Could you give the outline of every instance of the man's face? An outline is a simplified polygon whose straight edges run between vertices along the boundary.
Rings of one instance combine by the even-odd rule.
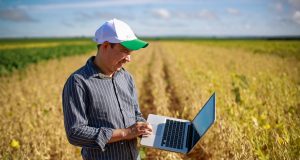
[[[104,46],[105,52],[104,56],[105,60],[105,63],[110,72],[114,72],[121,69],[124,64],[131,61],[130,56],[130,55],[132,51],[131,51],[124,47],[120,44],[109,44],[106,46]]]

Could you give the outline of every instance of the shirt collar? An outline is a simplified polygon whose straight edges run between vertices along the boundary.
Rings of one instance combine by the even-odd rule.
[[[95,56],[93,56],[89,58],[87,62],[86,66],[88,69],[90,73],[90,75],[88,76],[95,77],[99,77],[101,79],[109,79],[113,78],[109,76],[102,73],[101,72],[101,71],[94,63]],[[120,71],[124,69],[123,68],[119,71],[116,71],[114,75],[112,76],[114,77],[118,74],[119,74]]]

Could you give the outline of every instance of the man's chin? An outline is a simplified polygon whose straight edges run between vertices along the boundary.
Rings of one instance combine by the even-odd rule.
[[[122,69],[122,66],[118,68],[115,70],[118,71]]]
[[[122,69],[123,68],[123,64],[121,65],[119,65],[115,67],[116,69],[116,71],[118,71]]]

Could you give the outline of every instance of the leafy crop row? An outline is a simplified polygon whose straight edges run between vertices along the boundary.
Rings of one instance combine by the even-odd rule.
[[[55,58],[62,58],[60,57],[75,55],[84,54],[94,49],[95,49],[95,45],[91,43],[92,44],[88,44],[84,43],[85,44],[67,45],[59,45],[54,47],[38,48],[25,48],[5,49],[0,51],[0,76],[7,75],[13,72],[13,71],[22,69],[26,68],[29,64],[36,63],[43,60],[47,60]]]
[[[294,57],[298,59],[300,59],[300,41],[298,40],[282,41],[284,40],[232,40],[200,40],[196,41],[186,41],[189,43],[193,42],[199,45],[209,46],[214,48],[219,47],[229,49],[231,49],[233,52],[238,50],[251,51],[252,53],[259,54],[269,54],[276,55],[282,57]]]

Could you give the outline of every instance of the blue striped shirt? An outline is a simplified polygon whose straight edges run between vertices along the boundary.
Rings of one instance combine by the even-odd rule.
[[[83,159],[93,159],[97,160],[104,159],[126,159],[126,160],[138,158],[137,139],[119,141],[112,143],[107,143],[110,139],[114,129],[126,128],[134,124],[139,121],[145,121],[140,111],[134,82],[131,75],[123,68],[115,73],[111,78],[101,73],[93,61],[95,57],[90,57],[85,66],[84,66],[72,74],[68,79],[63,90],[63,103],[64,123],[67,136],[68,139],[71,144],[82,147],[81,152]]]

